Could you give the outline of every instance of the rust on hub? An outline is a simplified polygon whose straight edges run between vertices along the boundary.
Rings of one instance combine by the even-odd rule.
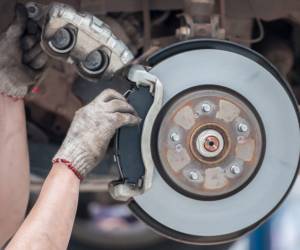
[[[263,136],[259,121],[256,115],[246,101],[237,94],[223,90],[215,89],[203,89],[186,93],[174,100],[161,120],[158,136],[158,154],[162,168],[169,180],[181,189],[194,195],[214,197],[215,196],[222,196],[233,192],[245,184],[256,171],[263,151]],[[180,143],[171,139],[171,135],[176,133],[180,139]],[[239,170],[239,174],[234,174],[231,170],[233,165]],[[239,129],[239,124],[247,124],[247,129],[243,130]],[[203,104],[209,106],[209,111],[203,109]],[[191,174],[196,175],[193,173],[197,173],[197,178],[191,178]]]

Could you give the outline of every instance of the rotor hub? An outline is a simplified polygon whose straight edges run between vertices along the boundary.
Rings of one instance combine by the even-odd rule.
[[[168,182],[176,189],[186,195],[195,198],[217,199],[233,193],[242,188],[257,171],[263,151],[263,133],[257,113],[247,100],[238,94],[226,89],[215,87],[214,89],[202,87],[186,91],[171,100],[164,113],[159,130],[157,145],[161,171]]]
[[[204,160],[209,161],[213,161],[221,157],[223,150],[226,150],[227,146],[227,142],[225,146],[225,142],[229,140],[224,138],[226,136],[224,131],[221,128],[214,124],[205,124],[204,126],[195,129],[189,140],[190,148],[191,151],[194,156],[201,161]]]

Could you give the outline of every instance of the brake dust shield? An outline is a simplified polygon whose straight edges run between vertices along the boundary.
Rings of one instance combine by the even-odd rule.
[[[164,88],[163,106],[150,132],[152,140],[143,143],[151,143],[151,154],[155,166],[151,189],[140,195],[134,196],[128,204],[132,211],[142,220],[158,232],[172,239],[193,244],[216,244],[233,240],[248,232],[264,221],[283,201],[290,189],[297,175],[299,159],[300,145],[299,121],[296,101],[284,80],[269,62],[251,50],[228,42],[212,40],[194,40],[170,46],[149,58],[150,72],[159,78]],[[132,166],[127,178],[141,181],[143,172],[143,160],[140,154],[141,128],[130,132],[135,144],[130,146],[130,139],[127,135],[129,127],[119,131],[117,154],[120,166]],[[146,90],[141,88],[132,92],[128,99],[144,118],[152,99]],[[132,170],[137,166],[138,171]]]

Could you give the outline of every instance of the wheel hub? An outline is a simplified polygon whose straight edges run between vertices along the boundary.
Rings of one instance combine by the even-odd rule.
[[[203,156],[207,151],[212,153],[212,152],[216,153],[217,151],[217,154],[219,150],[222,151],[223,147],[224,146],[220,147],[219,145],[221,140],[223,145],[223,139],[220,135],[220,138],[217,137],[213,135],[207,135],[207,136],[203,138],[203,135],[199,135],[197,139],[197,149]],[[216,133],[218,132],[213,130],[210,132],[213,134],[212,132],[216,132]],[[208,133],[211,131],[207,130],[209,131],[204,131],[204,132]],[[203,145],[205,150],[203,150],[202,143]]]
[[[218,199],[237,191],[241,189],[256,172],[259,167],[259,162],[262,155],[264,145],[263,140],[263,130],[260,125],[260,119],[254,109],[245,98],[224,88],[203,88],[190,90],[174,98],[170,103],[164,113],[159,130],[157,145],[161,168],[164,177],[175,189],[188,196],[204,199]]]

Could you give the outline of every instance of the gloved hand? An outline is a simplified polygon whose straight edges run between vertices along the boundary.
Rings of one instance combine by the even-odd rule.
[[[123,96],[110,88],[104,91],[90,103],[77,111],[66,137],[61,147],[53,159],[53,163],[60,162],[64,163],[73,170],[76,175],[81,179],[93,169],[103,159],[110,141],[118,128],[127,125],[134,125],[139,124],[140,120],[132,106],[128,104]]]
[[[37,81],[42,69],[43,69],[47,62],[48,57],[42,50],[39,43],[40,37],[40,31],[37,24],[33,24],[33,21],[28,21],[26,9],[23,5],[18,4],[16,7],[16,16],[14,21],[6,31],[0,35],[0,93],[9,96],[20,98],[24,97],[28,91],[28,87]]]

